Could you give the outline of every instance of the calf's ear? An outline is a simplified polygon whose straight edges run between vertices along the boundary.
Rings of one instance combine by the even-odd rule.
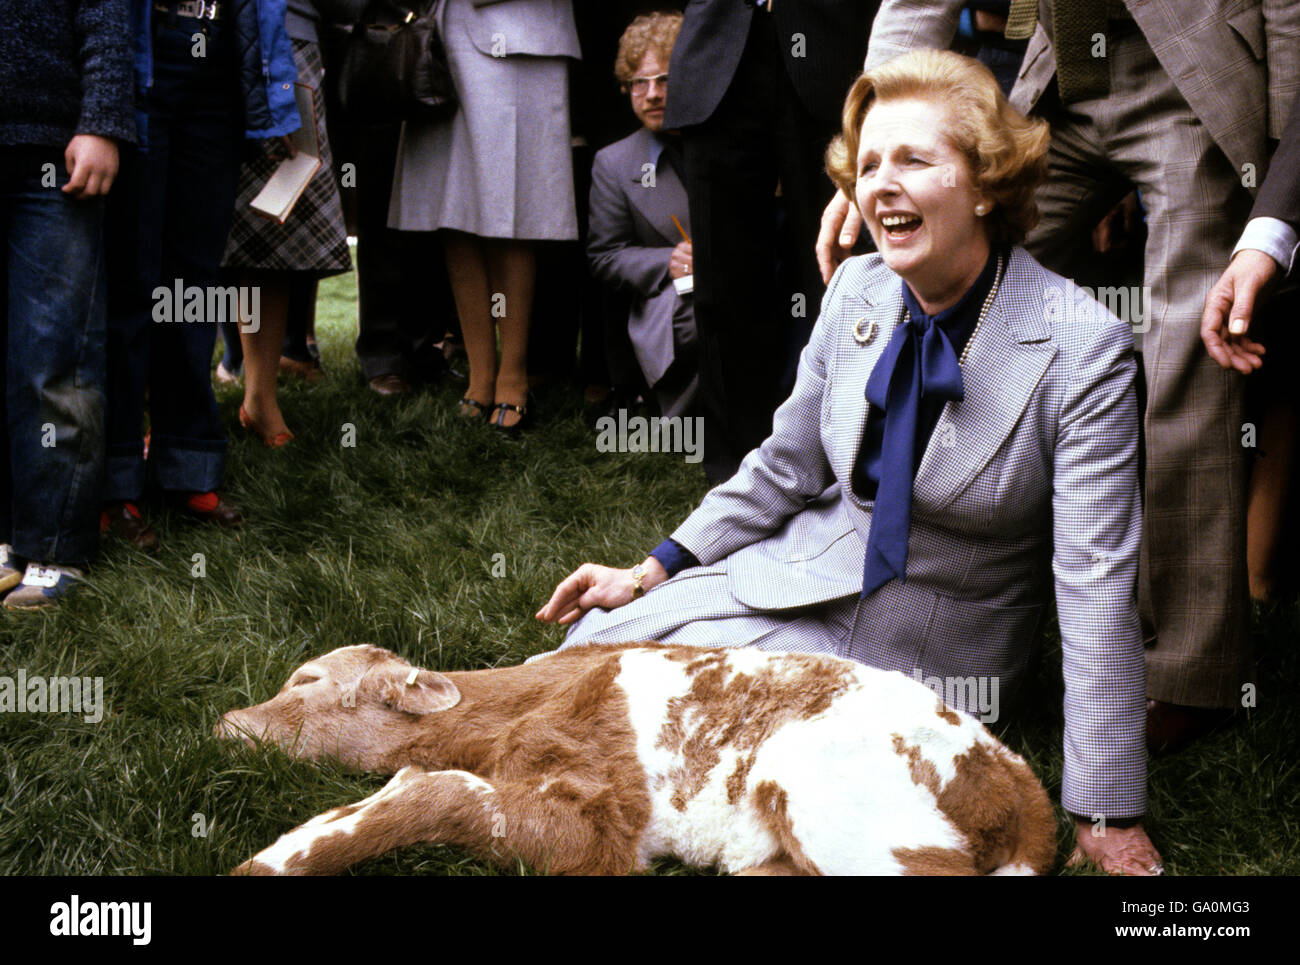
[[[421,715],[445,710],[455,706],[462,698],[459,691],[451,680],[442,674],[416,667],[403,668],[394,667],[380,671],[381,676],[379,691],[381,701],[386,706],[402,712]]]

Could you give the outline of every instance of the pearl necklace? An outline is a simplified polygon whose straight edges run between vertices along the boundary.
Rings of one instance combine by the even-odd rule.
[[[964,365],[982,325],[999,290],[1003,271],[1003,257],[999,253],[993,283],[982,305],[975,325],[958,360],[959,366]],[[904,307],[902,318],[902,324],[909,324],[911,320],[909,311]]]

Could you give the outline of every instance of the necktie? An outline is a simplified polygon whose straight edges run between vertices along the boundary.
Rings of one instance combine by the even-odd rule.
[[[1087,99],[1102,97],[1109,93],[1109,74],[1106,58],[1093,56],[1096,34],[1106,35],[1108,23],[1108,0],[1051,0],[1051,15],[1054,53],[1057,66],[1058,89],[1063,103],[1068,104]],[[1038,0],[1012,0],[1005,35],[1012,39],[1026,39],[1032,35],[1038,18]]]
[[[862,594],[864,598],[894,577],[905,582],[918,412],[922,398],[958,401],[964,396],[961,369],[954,349],[942,327],[914,306],[909,309],[909,320],[896,329],[869,378],[865,389],[867,401],[884,412],[884,427],[881,454],[881,471],[866,550]]]
[[[1083,100],[1106,96],[1109,92],[1109,72],[1104,54],[1104,40],[1107,28],[1106,0],[1054,0],[1052,7],[1053,37],[1057,69],[1058,88],[1063,103],[1068,104]],[[1097,34],[1103,38],[1102,56],[1094,56]]]
[[[1038,17],[1038,0],[1011,0],[1006,24],[1003,35],[1009,39],[1018,40],[1028,39],[1033,35]]]

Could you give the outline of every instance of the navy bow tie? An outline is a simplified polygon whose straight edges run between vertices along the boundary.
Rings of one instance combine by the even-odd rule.
[[[922,398],[960,401],[964,394],[962,375],[957,355],[943,327],[932,316],[924,315],[904,285],[904,296],[911,320],[896,329],[866,384],[866,400],[885,414],[879,480],[866,550],[862,594],[864,598],[894,577],[905,583],[918,413]]]

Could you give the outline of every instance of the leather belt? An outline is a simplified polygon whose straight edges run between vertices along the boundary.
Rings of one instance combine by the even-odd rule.
[[[224,5],[216,0],[181,0],[173,3],[154,2],[155,11],[175,14],[176,16],[194,19],[214,21],[221,19],[224,11]]]

